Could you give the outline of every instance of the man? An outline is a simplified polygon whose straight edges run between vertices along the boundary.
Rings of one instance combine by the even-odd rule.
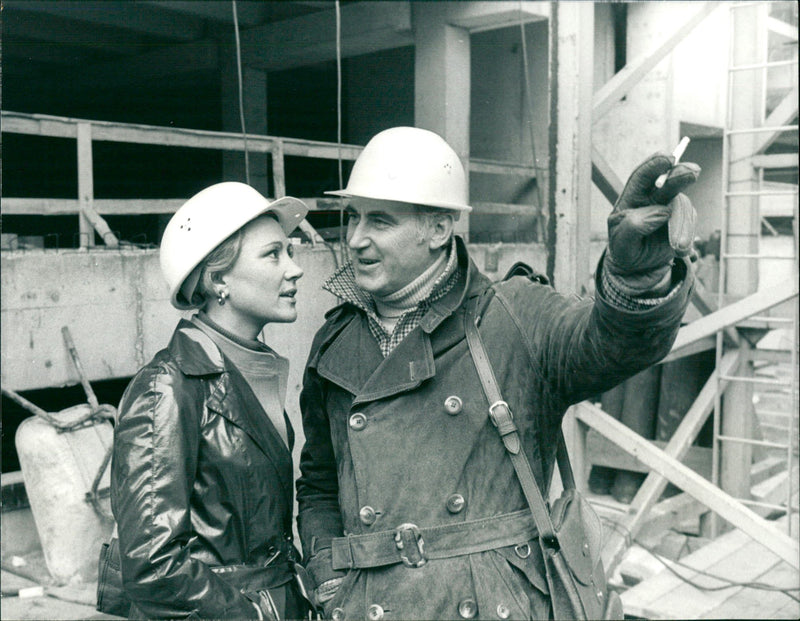
[[[346,189],[332,193],[349,198],[347,240],[351,258],[324,286],[344,301],[329,313],[312,346],[300,399],[306,438],[298,484],[299,529],[317,600],[332,619],[548,618],[550,608],[542,561],[525,498],[500,438],[488,417],[488,406],[465,339],[464,312],[491,284],[470,259],[464,241],[453,235],[453,223],[468,207],[465,175],[457,154],[435,133],[413,128],[392,128],[373,137],[356,162]],[[512,412],[541,490],[547,490],[554,463],[557,432],[567,406],[609,388],[665,356],[674,340],[693,283],[690,265],[670,248],[666,223],[675,204],[687,208],[688,199],[678,191],[696,179],[699,168],[660,155],[651,157],[633,173],[609,220],[609,246],[597,269],[595,301],[562,296],[549,287],[518,277],[499,284],[482,317],[480,330],[502,393]],[[669,174],[660,190],[654,184],[661,173]]]

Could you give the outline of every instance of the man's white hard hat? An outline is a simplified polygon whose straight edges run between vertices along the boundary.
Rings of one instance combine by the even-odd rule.
[[[463,166],[456,152],[436,133],[422,129],[410,127],[395,127],[378,133],[368,143],[357,159],[350,175],[346,189],[325,192],[332,195],[394,201],[469,212],[467,180]]]
[[[183,310],[194,308],[191,300],[200,275],[199,265],[213,250],[235,232],[259,216],[269,212],[274,213],[282,229],[288,235],[301,223],[309,209],[302,201],[292,197],[284,197],[271,202],[249,185],[238,182],[223,182],[208,187],[192,197],[178,209],[168,223],[163,235],[160,248],[160,265],[170,290],[170,301],[174,307]]]

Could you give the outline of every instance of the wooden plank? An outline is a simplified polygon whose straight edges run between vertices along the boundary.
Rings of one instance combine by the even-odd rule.
[[[92,146],[92,126],[88,123],[79,123],[77,129],[77,155],[78,177],[78,200],[80,205],[79,220],[79,236],[81,248],[95,246],[94,231],[90,220],[91,204],[93,197],[93,169]]]
[[[800,603],[792,599],[788,594],[778,591],[771,591],[759,589],[743,589],[713,608],[704,612],[701,618],[712,619],[796,619],[800,618]],[[790,589],[798,587],[798,574],[785,563],[778,563],[758,577],[758,581],[776,587]]]
[[[718,331],[741,321],[797,296],[798,290],[798,285],[796,281],[790,278],[774,286],[752,294],[713,313],[703,317],[680,329],[671,351],[674,352],[700,339],[714,334]]]
[[[744,589],[735,586],[725,589],[712,591],[699,589],[680,580],[674,589],[651,603],[650,610],[659,618],[701,618],[727,600],[737,597]],[[745,582],[760,580],[761,576],[779,563],[779,559],[773,554],[764,551],[756,541],[749,541],[742,547],[735,549],[712,565],[708,567],[707,572],[732,581]],[[712,587],[722,586],[726,583],[707,576],[695,575],[690,579],[697,584]],[[702,553],[702,549],[696,553]]]
[[[766,169],[787,168],[797,168],[800,164],[800,156],[796,153],[777,153],[775,154],[762,154],[753,156],[751,160],[753,167]]]
[[[684,582],[667,570],[666,570],[620,594],[625,614],[638,618],[653,618],[657,616],[652,611],[651,604]],[[689,567],[683,569],[683,575],[691,579],[699,571],[705,571],[719,561],[730,555],[731,551],[746,545],[750,540],[744,533],[738,530],[734,530],[714,540],[700,550],[681,559],[681,563]]]
[[[2,132],[68,138],[77,138],[77,123],[88,123],[92,125],[92,139],[97,140],[195,148],[234,150],[244,150],[241,134],[230,132],[215,132],[204,130],[86,120],[46,115],[2,111]],[[271,152],[277,139],[283,141],[285,155],[326,159],[338,159],[340,155],[344,160],[355,160],[364,148],[360,146],[344,144],[340,147],[336,143],[281,137],[253,135],[248,135],[248,149],[257,152]]]
[[[718,376],[727,374],[738,365],[739,357],[735,351],[726,353],[722,359],[719,368],[713,371],[666,446],[663,454],[674,460],[679,460],[683,458],[705,422],[713,407],[717,392]],[[666,477],[650,472],[632,500],[629,515],[623,524],[622,532],[615,532],[609,538],[603,548],[603,560],[608,572],[612,572],[621,559],[629,539],[621,533],[628,533],[631,538],[635,538],[645,520],[648,511],[657,501],[665,489],[667,482]],[[727,385],[723,383],[718,387],[724,391]]]
[[[704,316],[709,315],[718,310],[718,304],[708,293],[700,280],[696,279],[695,284],[690,299],[693,306]],[[739,334],[733,327],[724,328],[724,336],[726,344],[732,346],[738,346],[739,342]]]
[[[722,517],[779,556],[795,568],[800,567],[800,544],[782,532],[739,502],[662,451],[618,421],[614,419],[595,406],[587,402],[581,402],[577,407],[576,414],[578,418],[594,429],[613,441],[624,450],[631,453],[673,484],[690,494]]]
[[[595,465],[638,472],[649,472],[648,468],[632,456],[624,452],[619,451],[615,444],[605,438],[595,431],[589,431],[586,441],[587,449],[587,460],[590,464]],[[686,454],[680,461],[705,478],[709,479],[711,475],[711,449],[697,446],[690,446]],[[664,441],[650,440],[654,445],[664,451],[668,443]]]
[[[94,199],[93,206],[98,214],[113,215],[172,214],[185,202],[187,198],[175,198],[173,199]],[[78,199],[21,198],[3,197],[3,213],[9,215],[77,215],[80,211],[80,205]],[[299,198],[308,206],[310,211],[334,211],[339,209],[340,200],[336,199],[318,198]]]
[[[472,158],[469,162],[469,171],[479,173],[505,175],[514,175],[533,179],[536,178],[536,169],[532,166],[519,163]],[[545,162],[543,166],[548,165]]]
[[[272,162],[273,180],[275,195],[278,198],[286,196],[285,162],[284,157],[284,148],[283,141],[277,140],[274,145],[272,153]]]
[[[605,114],[626,94],[652,69],[660,62],[699,24],[721,3],[717,2],[706,2],[694,14],[657,48],[652,52],[629,63],[594,94],[593,103],[593,122],[595,122]]]
[[[624,187],[624,183],[616,174],[611,166],[605,159],[597,148],[593,144],[591,153],[592,167],[592,181],[612,206],[615,204]]]
[[[698,353],[716,348],[716,336],[706,336],[680,348],[672,351],[663,359],[658,364],[664,364],[680,358],[693,355]]]
[[[94,209],[91,200],[81,204],[81,213],[89,222],[93,228],[101,237],[108,248],[115,248],[119,247],[119,241],[103,218]]]
[[[790,24],[782,20],[772,17],[767,17],[767,25],[770,31],[785,37],[791,41],[796,42],[798,41],[798,27]]]
[[[480,202],[472,202],[473,214],[496,215],[505,216],[516,215],[530,216],[533,215],[539,215],[539,211],[537,207],[533,205]]]
[[[797,87],[787,94],[769,115],[762,125],[765,127],[779,127],[791,123],[798,112],[798,97],[799,91]],[[762,132],[755,135],[755,143],[753,153],[762,153],[778,138],[778,132]]]

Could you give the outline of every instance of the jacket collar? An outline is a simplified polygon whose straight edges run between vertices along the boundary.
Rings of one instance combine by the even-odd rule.
[[[199,376],[224,373],[225,369],[224,359],[219,349],[210,337],[186,319],[181,319],[176,328],[167,349],[170,355],[175,361],[182,373],[188,376]]]
[[[455,315],[466,299],[479,294],[491,284],[488,278],[480,273],[469,257],[465,242],[457,236],[456,249],[462,276],[456,286],[444,296],[432,304],[417,327],[384,359],[381,354],[376,341],[370,332],[363,312],[356,311],[353,305],[349,320],[333,339],[317,361],[317,373],[357,396],[353,404],[387,397],[414,388],[435,375],[435,358],[438,353],[464,337],[463,323],[457,319],[443,323]]]

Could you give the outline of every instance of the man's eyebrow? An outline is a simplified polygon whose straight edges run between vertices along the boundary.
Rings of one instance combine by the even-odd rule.
[[[395,220],[396,216],[392,212],[381,210],[374,210],[376,211],[371,211],[363,215],[372,218],[385,218]]]

